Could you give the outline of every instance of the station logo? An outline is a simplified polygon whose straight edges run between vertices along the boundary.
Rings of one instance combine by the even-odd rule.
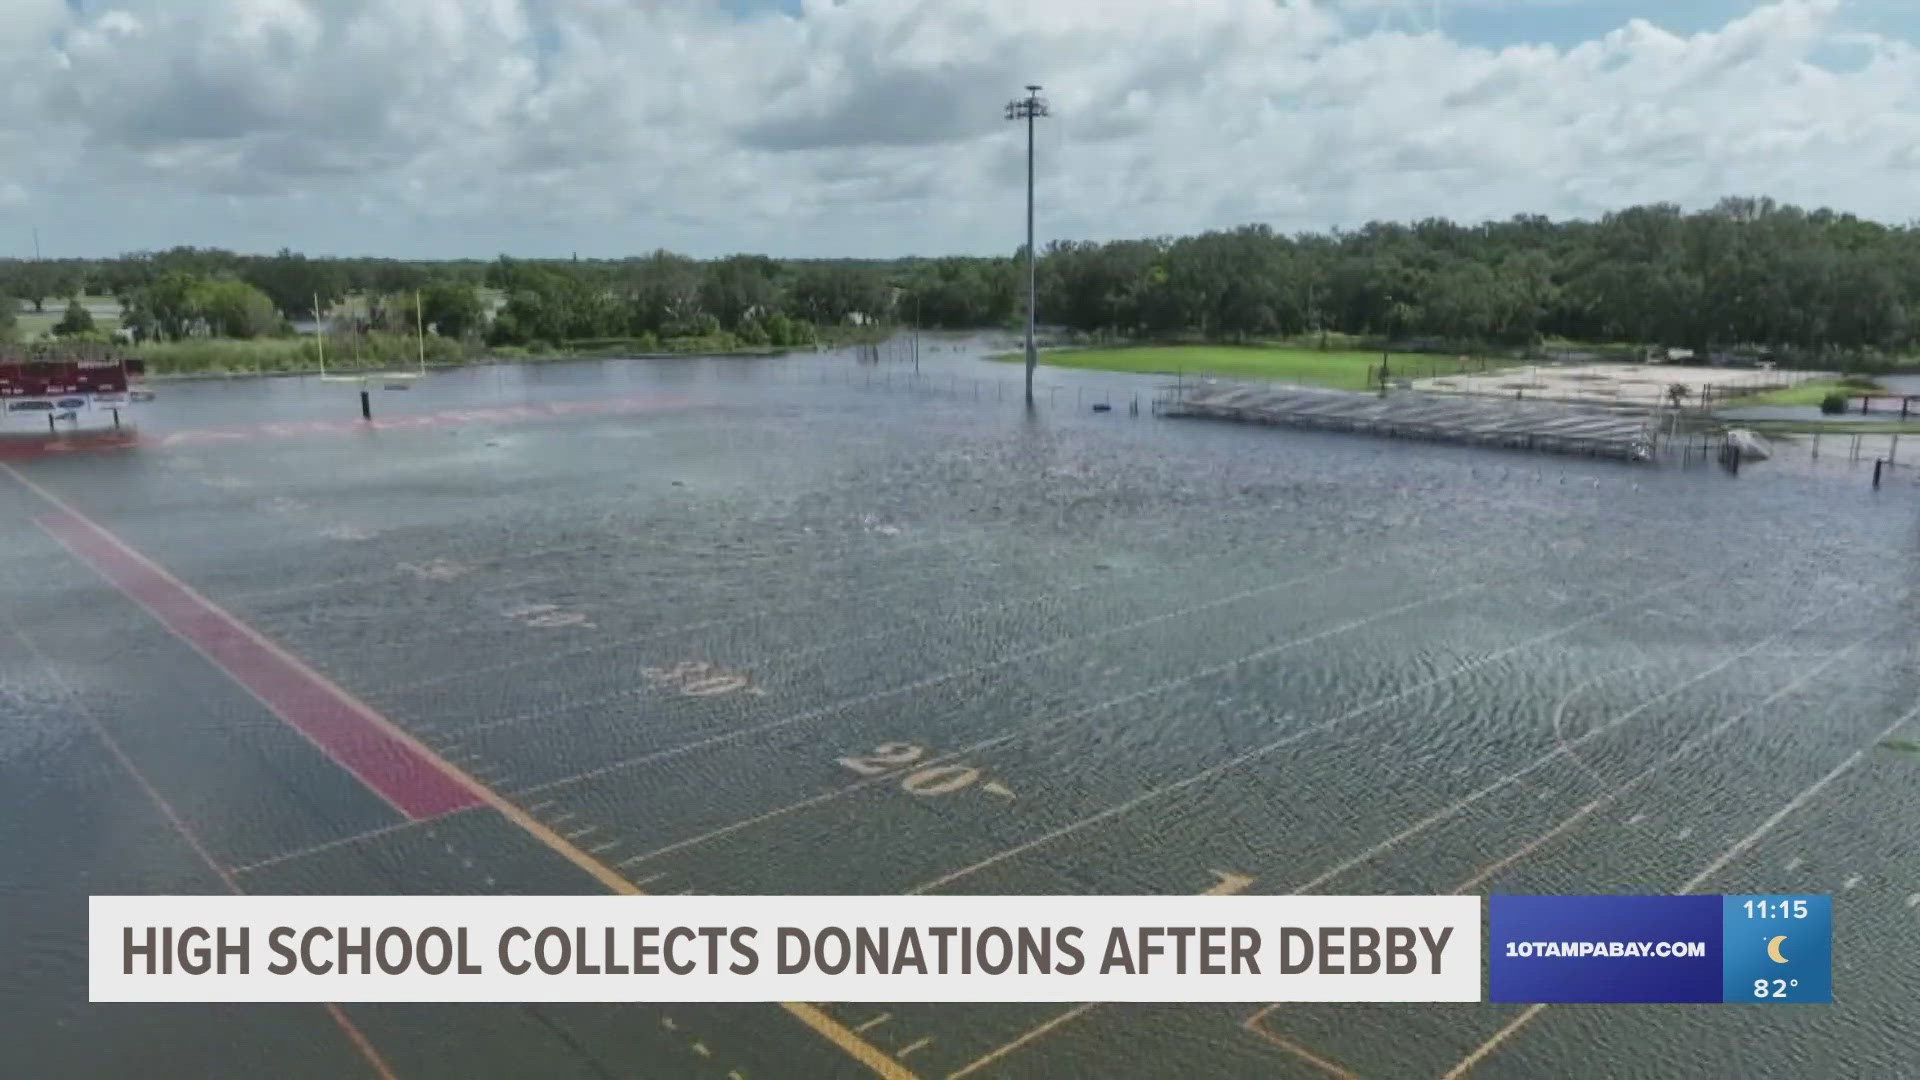
[[[1830,898],[1806,896],[1539,896],[1497,895],[1488,898],[1489,1000],[1502,1002],[1813,1003],[1830,1001]]]

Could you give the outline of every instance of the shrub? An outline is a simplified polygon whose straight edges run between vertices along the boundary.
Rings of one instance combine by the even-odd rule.
[[[494,318],[487,335],[488,343],[495,346],[524,346],[527,342],[527,332],[520,324],[512,311],[502,311]]]
[[[70,338],[93,333],[96,329],[95,323],[90,311],[77,297],[69,302],[62,319],[50,330],[54,336]]]
[[[700,312],[671,322],[661,330],[662,338],[709,338],[721,334],[721,325],[716,316],[706,312]]]
[[[282,319],[268,295],[240,280],[223,279],[198,283],[191,292],[191,302],[196,312],[220,338],[249,339],[271,334]]]
[[[1820,406],[1822,413],[1831,415],[1842,414],[1846,412],[1850,397],[1842,391],[1832,391],[1825,395],[1822,400]]]
[[[661,343],[665,351],[681,354],[715,354],[733,351],[738,347],[738,339],[731,332],[719,331],[714,334],[681,336],[665,338]]]

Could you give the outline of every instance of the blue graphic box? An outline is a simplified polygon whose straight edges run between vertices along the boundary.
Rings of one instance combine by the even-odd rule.
[[[1724,984],[1721,956],[1723,903],[1720,896],[1530,896],[1497,894],[1489,897],[1489,1000],[1497,1002],[1721,1002]],[[1610,949],[1615,942],[1630,950],[1642,943],[1700,945],[1700,956],[1577,955],[1584,948]]]
[[[1828,1003],[1832,1002],[1831,971],[1831,898],[1826,896],[1792,895],[1726,895],[1723,899],[1725,998],[1726,1002],[1773,1003]]]
[[[1831,900],[1824,896],[1549,896],[1492,895],[1488,898],[1489,1000],[1498,1002],[1801,1003],[1831,1002]]]

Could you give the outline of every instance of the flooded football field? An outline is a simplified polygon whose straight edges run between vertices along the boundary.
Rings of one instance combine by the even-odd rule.
[[[1886,743],[1920,738],[1920,505],[1915,492],[1745,470],[1742,475],[1135,416],[1153,381],[1046,371],[1039,410],[1018,403],[1018,371],[950,351],[874,368],[844,355],[479,367],[428,375],[404,393],[372,390],[376,424],[361,423],[354,388],[294,379],[167,384],[127,445],[14,455],[0,480],[0,881],[14,931],[0,947],[0,1044],[25,1075],[285,1076],[892,1077],[1908,1075],[1920,1058],[1907,1007],[1920,931],[1920,759]],[[227,891],[258,893],[1176,893],[1803,892],[1835,895],[1835,1005],[1824,1007],[920,1005],[163,1007],[86,1004],[85,895]],[[295,685],[320,688],[423,760],[446,762],[490,795],[355,757],[366,749],[299,724]]]

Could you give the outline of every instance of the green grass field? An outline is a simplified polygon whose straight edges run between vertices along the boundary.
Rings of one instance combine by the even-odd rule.
[[[1040,353],[1040,363],[1047,366],[1170,375],[1209,375],[1294,382],[1351,390],[1366,390],[1369,385],[1369,374],[1381,365],[1381,353],[1345,350],[1331,351],[1294,347],[1205,345],[1178,345],[1090,349],[1051,350]],[[1442,355],[1394,353],[1387,358],[1391,378],[1423,378],[1504,367],[1500,361]],[[994,356],[994,360],[1020,361],[1021,353]]]
[[[16,333],[22,339],[32,339],[48,335],[54,326],[64,318],[67,302],[66,298],[50,299],[45,303],[46,311],[34,312],[30,304],[23,304],[17,316]],[[83,302],[91,312],[96,330],[110,333],[120,326],[120,305],[110,298],[87,297]]]
[[[1872,391],[1854,387],[1842,386],[1838,380],[1814,380],[1793,387],[1750,395],[1715,404],[1719,408],[1733,408],[1753,406],[1819,406],[1827,394],[1837,390],[1853,396]]]

